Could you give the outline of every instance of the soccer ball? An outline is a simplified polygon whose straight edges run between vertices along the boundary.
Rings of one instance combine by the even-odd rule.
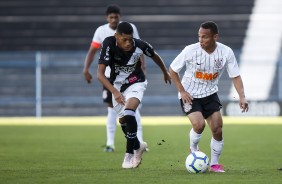
[[[206,154],[200,151],[196,151],[189,154],[186,159],[185,166],[186,164],[186,169],[191,173],[202,173],[206,172],[209,167],[209,159]]]

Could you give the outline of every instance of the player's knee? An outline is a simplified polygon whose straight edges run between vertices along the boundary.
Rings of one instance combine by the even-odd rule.
[[[199,134],[201,134],[203,131],[205,127],[205,122],[204,122],[198,121],[200,122],[195,123],[193,126],[194,131]]]
[[[123,117],[121,118],[119,118],[119,122],[120,124],[124,124],[125,122]]]
[[[220,126],[212,128],[212,130],[211,130],[213,135],[216,135],[217,137],[220,136],[221,138],[222,134],[222,128],[223,127]]]

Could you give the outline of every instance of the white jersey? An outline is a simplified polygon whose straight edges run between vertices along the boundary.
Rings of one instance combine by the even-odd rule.
[[[108,22],[107,24],[102,25],[97,28],[94,34],[92,41],[91,46],[98,49],[100,48],[102,43],[106,37],[113,36],[115,35],[116,30],[111,29]],[[136,27],[134,26],[136,25],[131,24],[131,25],[133,28],[133,37],[139,39],[139,35]],[[109,78],[110,76],[110,67],[107,67],[105,72],[105,76]]]
[[[231,48],[221,43],[216,42],[216,48],[213,53],[209,54],[205,50],[201,48],[200,43],[197,43],[186,46],[182,51],[173,61],[170,66],[173,71],[179,73],[184,66],[186,66],[185,72],[181,82],[185,90],[194,98],[202,98],[218,92],[218,81],[222,74],[226,65],[229,77],[232,78],[236,77],[240,75],[239,68],[234,54]],[[179,99],[181,98],[179,92],[178,94]]]

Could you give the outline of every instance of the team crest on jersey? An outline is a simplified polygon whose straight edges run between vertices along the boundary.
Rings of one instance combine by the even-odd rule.
[[[214,65],[216,69],[221,69],[223,66],[223,60],[221,57],[220,59],[215,59],[215,61],[214,59],[215,63]]]
[[[138,62],[141,55],[139,54],[134,53],[131,57],[129,61],[128,60],[128,65],[132,65]]]
[[[184,103],[183,105],[183,109],[185,113],[189,112],[192,108],[191,104],[187,103]]]

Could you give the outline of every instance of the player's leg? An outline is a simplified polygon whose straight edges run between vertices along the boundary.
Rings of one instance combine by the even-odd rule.
[[[137,128],[137,137],[140,142],[140,143],[144,143],[144,144],[147,142],[144,142],[143,137],[143,131],[141,117],[140,111],[141,105],[141,103],[136,110],[136,114]],[[147,144],[146,150],[148,153],[149,149],[148,146]]]
[[[121,127],[125,135],[126,141],[126,151],[123,163],[122,162],[122,167],[127,169],[132,168],[134,168],[133,164],[134,160],[134,148],[136,145],[139,149],[140,145],[140,144],[137,138],[137,124],[135,116],[136,115],[135,111],[138,106],[139,102],[139,100],[135,98],[129,98],[131,99],[127,99],[126,104],[122,113],[124,117],[120,118]]]
[[[142,128],[141,115],[139,110],[139,106],[136,110],[136,114],[137,128],[137,136],[139,141],[142,142],[143,142],[143,133]]]
[[[126,129],[127,147],[127,153],[133,153],[134,148],[139,150],[140,144],[139,140],[138,142],[137,133],[137,125],[136,116],[136,112],[135,112],[139,104],[139,100],[136,98],[128,98],[125,105],[124,116],[122,119],[123,119],[124,123],[126,123]]]
[[[224,143],[222,130],[223,124],[222,116],[220,112],[220,110],[222,106],[220,101],[216,93],[212,95],[211,95],[208,100],[209,101],[205,106],[204,116],[211,130],[212,134],[211,143],[210,142],[211,152],[211,159],[210,164],[211,162],[211,167],[210,171],[215,172],[224,172],[223,167],[223,166],[219,164],[219,160],[222,152]]]
[[[137,137],[137,127],[136,114],[135,112],[141,101],[142,101],[143,95],[147,85],[147,81],[146,81],[142,83],[136,83],[127,88],[123,93],[124,96],[126,101],[125,106],[118,104],[113,98],[113,102],[114,108],[117,113],[120,118],[121,116],[121,125],[124,132],[127,140],[126,147],[126,152],[123,164],[122,165],[123,168],[134,168],[138,166],[141,162],[142,155],[145,150],[147,146],[146,143],[140,143]],[[132,159],[130,158],[135,157]]]
[[[223,149],[224,142],[222,134],[222,124],[223,126],[222,117],[220,111],[216,111],[218,112],[214,112],[211,116],[207,118],[207,121],[212,133],[212,137],[210,145],[211,149],[211,162],[210,160],[211,167],[211,171],[218,172],[224,172],[223,167],[223,166],[219,164],[219,160]]]
[[[108,104],[107,111],[106,129],[107,131],[107,141],[106,146],[104,150],[106,152],[113,152],[115,147],[114,146],[114,142],[116,129],[117,123],[116,124],[117,119],[117,115],[114,109],[113,108],[112,99],[112,95],[105,87],[103,90],[103,98],[104,102]]]
[[[192,127],[189,134],[190,140],[190,152],[198,151],[199,149],[198,145],[202,135],[202,133],[205,127],[205,121],[203,116],[201,112],[197,111],[196,112],[190,113],[188,116],[189,119],[192,125]]]
[[[141,162],[142,158],[142,156],[147,147],[147,143],[145,142],[140,142],[137,136],[137,123],[136,118],[135,116],[131,116],[133,117],[128,118],[126,122],[127,128],[127,134],[131,134],[131,138],[130,139],[127,135],[127,152],[134,150],[133,153],[134,151],[133,169],[134,168],[138,167]],[[125,109],[125,113],[126,115],[126,110],[137,108],[139,106],[135,106],[135,104],[140,103],[139,99],[135,98],[131,98],[127,101]],[[134,130],[133,128],[134,126]]]
[[[188,117],[192,125],[192,127],[189,134],[190,142],[190,152],[198,151],[199,149],[198,144],[201,138],[203,130],[204,130],[205,126],[205,121],[201,111],[202,111],[201,105],[199,101],[199,100],[194,99],[192,102],[192,105],[186,103],[185,105],[182,100],[181,98],[180,100],[180,104],[183,111]]]

